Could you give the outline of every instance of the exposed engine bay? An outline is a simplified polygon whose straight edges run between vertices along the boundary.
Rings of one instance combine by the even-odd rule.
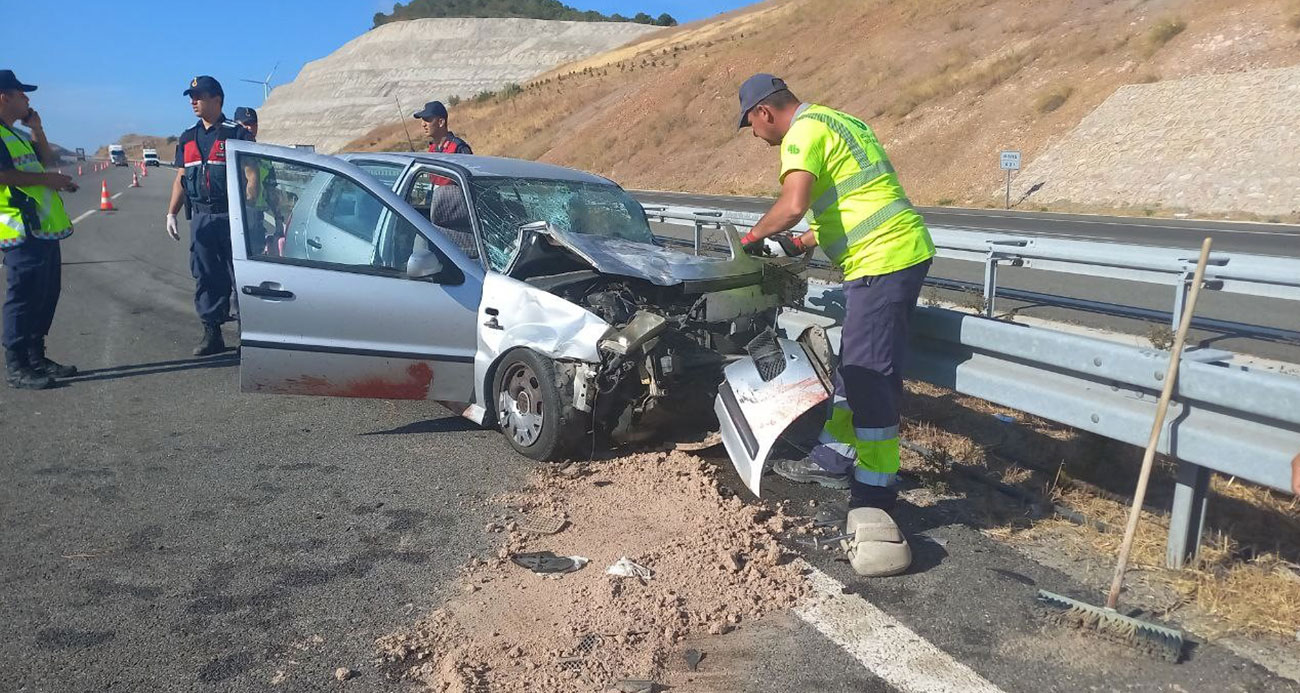
[[[726,365],[746,356],[745,345],[773,328],[778,310],[785,302],[803,298],[795,278],[798,268],[783,269],[780,263],[766,264],[746,256],[725,265],[726,271],[668,283],[647,269],[638,276],[598,271],[602,259],[551,236],[548,229],[525,230],[508,274],[584,308],[604,320],[611,328],[598,343],[599,364],[560,364],[573,374],[573,407],[590,413],[598,434],[619,445],[661,436],[717,429],[714,402]],[[615,269],[625,271],[632,261],[620,253]],[[663,251],[703,264],[708,261],[674,251]]]

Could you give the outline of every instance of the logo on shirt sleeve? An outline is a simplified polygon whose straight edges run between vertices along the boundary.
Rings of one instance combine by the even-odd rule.
[[[787,145],[786,149],[788,153],[794,155],[798,155],[801,151],[799,147],[793,143],[788,145]]]

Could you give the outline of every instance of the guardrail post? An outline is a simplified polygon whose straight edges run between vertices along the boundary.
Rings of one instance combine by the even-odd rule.
[[[984,278],[983,297],[984,295],[984,308],[983,313],[984,317],[992,318],[994,314],[994,309],[996,293],[997,269],[999,260],[993,253],[989,253],[986,259]]]
[[[1172,316],[1172,329],[1176,332],[1178,329],[1194,275],[1192,272],[1184,272],[1178,281],[1175,286],[1175,301]]]
[[[698,221],[694,221],[694,255],[699,256],[701,252],[702,238],[702,230],[703,232],[702,222]]]
[[[1180,570],[1189,559],[1194,559],[1198,552],[1203,532],[1207,505],[1209,481],[1211,474],[1209,469],[1180,459],[1177,466],[1175,491],[1170,516],[1170,526],[1167,544],[1167,567]]]

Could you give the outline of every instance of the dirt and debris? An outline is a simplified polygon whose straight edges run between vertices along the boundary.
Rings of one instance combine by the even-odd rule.
[[[346,667],[338,667],[333,674],[334,679],[339,682],[345,682],[356,677],[358,672]]]
[[[528,490],[501,500],[519,515],[563,518],[568,524],[559,535],[536,535],[517,528],[505,532],[498,554],[486,560],[474,558],[463,568],[462,582],[479,590],[465,591],[410,629],[377,640],[381,662],[390,675],[418,680],[437,691],[598,691],[623,680],[667,682],[680,667],[687,637],[725,633],[772,612],[783,611],[798,603],[809,590],[798,566],[778,543],[778,535],[808,529],[808,521],[788,516],[783,506],[747,505],[720,484],[714,466],[686,453],[676,451],[639,454],[584,466],[583,473],[541,470]],[[564,554],[581,552],[599,565],[612,565],[624,557],[654,572],[654,580],[628,580],[591,570],[541,577],[511,564],[510,557],[523,552],[548,550]]]

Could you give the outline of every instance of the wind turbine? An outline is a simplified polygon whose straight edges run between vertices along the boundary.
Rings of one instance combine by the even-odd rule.
[[[269,86],[271,78],[275,71],[278,67],[279,61],[277,61],[270,72],[269,72],[264,80],[246,79],[239,80],[242,81],[259,84],[263,85],[264,95],[264,102],[269,96],[270,86]]]

